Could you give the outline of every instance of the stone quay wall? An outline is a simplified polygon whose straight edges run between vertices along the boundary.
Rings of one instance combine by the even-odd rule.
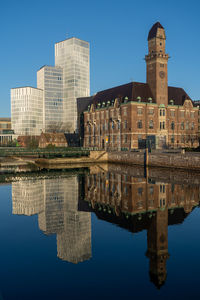
[[[183,169],[200,170],[200,153],[193,153],[195,152],[189,153],[148,153],[148,151],[144,152],[130,152],[126,151],[128,152],[108,152],[108,162],[112,163],[116,163],[134,165],[142,165],[156,167],[178,168]]]

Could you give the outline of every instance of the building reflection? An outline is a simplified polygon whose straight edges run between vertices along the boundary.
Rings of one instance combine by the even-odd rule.
[[[63,260],[74,263],[78,263],[91,258],[91,214],[88,212],[82,212],[78,210],[79,192],[80,185],[78,176],[74,176],[67,178],[58,178],[38,180],[26,180],[12,183],[12,190],[13,214],[21,214],[30,216],[38,213],[38,221],[39,227],[46,235],[56,234],[57,240],[57,256]]]
[[[12,183],[13,214],[18,214],[29,215],[38,214],[38,220],[39,228],[46,234],[56,234],[57,240],[57,256],[63,260],[74,263],[78,263],[87,260],[91,259],[91,212],[95,213],[98,218],[117,225],[128,230],[134,234],[143,230],[147,230],[147,246],[146,255],[149,260],[149,268],[150,280],[159,288],[165,283],[167,275],[167,259],[169,258],[168,247],[168,226],[182,223],[187,216],[195,207],[199,205],[200,191],[199,185],[200,181],[200,177],[187,173],[165,172],[159,169],[147,170],[141,168],[125,167],[117,165],[98,166],[90,167],[90,171],[88,175],[82,176],[78,176],[51,178],[40,180],[33,179]]]
[[[118,225],[134,233],[147,229],[147,247],[146,255],[149,259],[149,268],[150,280],[159,288],[166,282],[167,272],[166,262],[169,257],[168,248],[168,225],[170,225],[182,223],[187,216],[199,203],[199,198],[200,192],[199,183],[194,185],[194,177],[182,172],[180,178],[179,174],[173,174],[173,180],[169,180],[169,175],[161,176],[160,171],[154,170],[152,177],[148,176],[148,169],[145,175],[143,169],[122,167],[123,166],[110,166],[105,170],[99,167],[99,170],[91,168],[90,173],[86,180],[85,187],[85,196],[84,200],[95,214],[99,218]],[[164,177],[162,182],[160,177]]]

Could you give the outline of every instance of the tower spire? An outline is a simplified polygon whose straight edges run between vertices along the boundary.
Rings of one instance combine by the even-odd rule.
[[[168,105],[168,89],[167,68],[167,64],[169,56],[165,52],[165,43],[166,37],[164,27],[158,22],[152,26],[149,32],[148,37],[148,53],[145,57],[147,68],[147,82],[157,103],[160,104]]]

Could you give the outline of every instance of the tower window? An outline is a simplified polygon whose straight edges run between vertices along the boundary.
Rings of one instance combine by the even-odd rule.
[[[160,116],[165,116],[165,109],[160,109]]]
[[[137,124],[137,126],[140,130],[142,127],[142,120],[139,120]]]
[[[164,64],[160,64],[160,67],[164,67]]]

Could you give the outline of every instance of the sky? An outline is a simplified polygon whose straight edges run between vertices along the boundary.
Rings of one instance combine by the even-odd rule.
[[[36,72],[42,65],[54,65],[54,44],[72,36],[88,41],[90,45],[90,81],[91,95],[99,91],[133,81],[146,82],[146,67],[144,58],[148,50],[147,38],[149,30],[155,22],[159,21],[165,29],[166,35],[166,51],[170,56],[168,67],[168,84],[172,86],[183,87],[193,100],[200,99],[200,77],[199,73],[200,65],[200,19],[199,15],[200,7],[200,0],[183,1],[175,0],[160,1],[156,0],[142,0],[138,1],[132,0],[92,0],[70,0],[44,0],[24,1],[9,0],[1,2],[0,10],[1,61],[0,82],[0,117],[10,117],[10,88],[25,86],[36,86]]]

